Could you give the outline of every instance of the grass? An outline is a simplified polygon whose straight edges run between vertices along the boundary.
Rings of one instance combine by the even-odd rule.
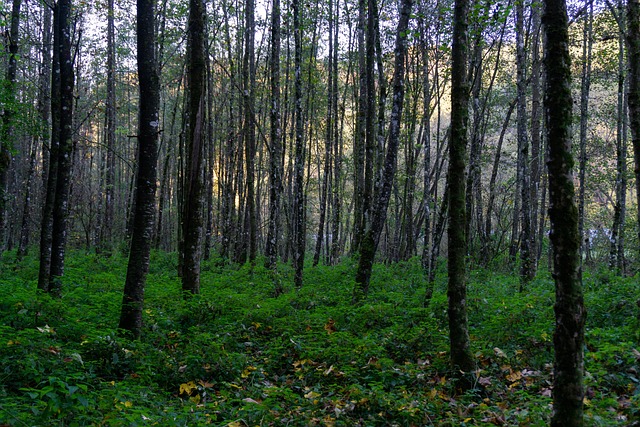
[[[470,332],[478,369],[475,375],[476,387],[470,393],[458,394],[448,364],[446,277],[443,270],[437,275],[434,296],[428,309],[422,307],[424,285],[418,260],[375,268],[369,297],[363,305],[355,307],[350,304],[355,266],[349,259],[335,267],[306,268],[303,289],[292,288],[293,271],[281,265],[278,279],[285,285],[285,293],[275,298],[272,273],[258,263],[255,268],[231,266],[215,260],[203,264],[202,294],[186,302],[182,299],[174,254],[154,253],[147,285],[143,337],[136,342],[121,338],[116,331],[127,260],[117,255],[107,259],[77,252],[69,255],[61,300],[36,293],[37,260],[29,257],[16,266],[8,254],[0,265],[0,425],[17,426],[189,426],[206,425],[229,426],[281,425],[300,426],[547,426],[551,411],[553,308],[553,281],[542,272],[524,293],[518,293],[518,278],[484,270],[470,273],[468,297]],[[636,301],[640,293],[637,278],[619,278],[602,271],[584,275],[585,296],[588,312],[585,356],[586,426],[626,426],[639,419],[640,395],[640,315]]]

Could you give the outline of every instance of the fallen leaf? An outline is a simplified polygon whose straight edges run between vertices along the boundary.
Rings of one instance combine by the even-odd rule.
[[[324,326],[324,329],[328,332],[326,333],[331,334],[337,331],[336,327],[335,326],[335,320],[334,320],[331,318],[329,318],[327,322]]]

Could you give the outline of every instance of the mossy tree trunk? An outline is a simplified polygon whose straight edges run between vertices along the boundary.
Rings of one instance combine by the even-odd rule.
[[[202,240],[204,220],[202,211],[204,190],[204,179],[203,166],[204,162],[205,88],[206,67],[204,49],[205,14],[204,5],[201,0],[191,0],[189,12],[188,78],[188,111],[187,156],[183,205],[183,232],[184,244],[182,288],[186,296],[200,293],[200,264],[202,256]]]
[[[389,127],[389,136],[382,174],[376,190],[376,200],[372,220],[365,233],[361,242],[359,261],[355,279],[355,284],[352,299],[354,303],[360,302],[368,293],[372,268],[378,244],[386,219],[388,206],[397,165],[397,160],[404,96],[405,61],[407,50],[407,33],[413,0],[403,0],[400,7],[400,16],[397,28],[394,55],[393,94],[392,108]]]
[[[155,21],[154,0],[137,0],[137,55],[140,97],[139,102],[139,127],[138,134],[139,160],[136,180],[137,188],[132,234],[119,328],[128,332],[135,338],[139,337],[142,329],[142,315],[146,277],[148,272],[151,243],[154,229],[158,147],[159,123],[159,78],[156,58]]]
[[[545,0],[545,10],[544,14],[546,87],[545,96],[546,128],[549,147],[548,171],[550,199],[549,213],[551,224],[550,240],[553,253],[553,273],[556,289],[554,346],[555,352],[553,390],[553,411],[551,427],[583,426],[583,374],[584,368],[583,357],[585,313],[579,263],[580,237],[578,231],[578,211],[575,201],[574,178],[573,170],[574,162],[571,152],[572,99],[571,92],[571,75],[569,50],[568,21],[565,0]]]
[[[629,112],[629,124],[631,131],[632,144],[634,153],[636,192],[639,203],[640,201],[640,2],[637,0],[627,0],[627,45],[629,69],[628,70],[628,79],[629,79],[627,100]],[[638,236],[640,239],[640,209],[638,209],[637,219],[638,229]]]
[[[474,369],[474,364],[470,349],[466,303],[466,257],[467,253],[465,183],[465,166],[469,113],[469,91],[467,75],[468,51],[468,26],[469,0],[456,0],[455,4],[452,48],[451,105],[451,137],[449,147],[448,183],[449,188],[448,229],[448,311],[451,365],[457,370],[468,372]]]

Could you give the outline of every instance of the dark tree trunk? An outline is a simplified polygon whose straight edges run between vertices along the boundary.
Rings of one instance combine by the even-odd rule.
[[[139,88],[140,92],[138,144],[139,148],[135,212],[125,286],[123,296],[122,309],[119,324],[119,328],[129,332],[135,338],[141,335],[145,284],[149,266],[149,257],[155,217],[155,198],[157,171],[157,153],[159,125],[159,84],[158,67],[155,54],[156,50],[154,0],[137,0],[137,49]]]
[[[41,227],[39,265],[38,289],[49,292],[49,280],[51,267],[53,215],[53,209],[55,198],[56,183],[58,172],[59,135],[60,131],[60,90],[61,86],[60,73],[60,53],[58,48],[60,36],[59,31],[59,14],[56,6],[53,11],[53,35],[54,45],[51,72],[51,92],[50,101],[51,123],[50,143],[48,157],[45,152],[43,157],[48,158],[47,176],[45,182],[45,190]]]
[[[302,105],[302,78],[301,74],[302,58],[302,28],[300,4],[300,0],[293,0],[294,40],[294,94],[295,116],[295,147],[293,220],[294,254],[293,259],[295,271],[294,283],[297,288],[301,287],[303,283],[303,272],[305,252],[305,240],[306,226],[305,222],[304,173],[305,150],[304,137],[304,121]]]
[[[278,247],[281,231],[280,222],[281,200],[280,196],[283,190],[282,179],[283,166],[282,161],[283,145],[280,112],[280,35],[280,25],[281,19],[280,0],[273,0],[271,24],[270,80],[271,98],[270,121],[269,190],[269,208],[268,231],[266,246],[267,267],[275,270],[277,266],[278,254]],[[276,294],[281,292],[280,285],[276,282]]]
[[[551,224],[550,240],[553,252],[554,278],[556,286],[556,302],[554,308],[556,319],[554,338],[555,353],[553,391],[553,411],[551,426],[557,427],[583,426],[583,376],[584,368],[583,357],[585,312],[579,263],[580,238],[578,231],[578,214],[575,198],[573,169],[574,161],[571,152],[571,134],[572,112],[571,79],[567,12],[565,0],[545,0],[545,10],[543,22],[545,33],[545,56],[546,86],[545,97],[546,129],[549,148],[548,168],[550,199],[549,213]]]
[[[200,264],[202,256],[203,212],[204,179],[203,166],[204,157],[205,93],[206,66],[204,48],[205,11],[203,2],[199,0],[190,0],[189,17],[189,38],[187,76],[188,84],[188,124],[186,148],[187,152],[183,206],[183,263],[182,289],[186,296],[200,293]]]
[[[625,257],[624,250],[625,242],[626,204],[627,182],[627,155],[628,133],[628,122],[627,118],[628,110],[628,104],[625,99],[625,71],[626,67],[624,51],[625,51],[625,36],[624,27],[619,30],[619,57],[618,96],[618,112],[616,146],[617,173],[616,180],[616,202],[614,208],[614,223],[612,227],[611,251],[610,268],[614,269],[620,274],[624,274],[625,266]],[[624,6],[623,2],[619,0],[618,4],[620,16],[623,14]],[[624,20],[620,20],[621,24],[624,25]],[[593,13],[591,9],[591,17]]]
[[[541,5],[538,3],[531,6],[532,33],[531,64],[531,152],[530,182],[531,198],[531,215],[532,239],[531,249],[533,252],[531,259],[533,269],[537,271],[539,256],[538,247],[540,243],[540,239],[535,229],[538,223],[538,218],[545,216],[540,212],[539,193],[541,170],[541,116],[542,112],[541,105],[541,71],[540,48],[541,17],[540,12]]]
[[[28,173],[26,181],[24,185],[25,192],[23,200],[23,211],[21,225],[20,238],[16,256],[17,260],[20,261],[27,253],[30,240],[31,201],[33,178],[36,168],[36,140],[34,137],[30,151],[30,157]]]
[[[5,249],[6,225],[8,198],[8,182],[9,170],[11,163],[11,151],[13,147],[14,131],[14,105],[17,101],[15,88],[17,71],[18,47],[20,15],[21,0],[13,0],[12,5],[11,22],[7,40],[9,55],[5,81],[3,83],[3,98],[4,102],[1,126],[0,155],[0,253]]]
[[[466,261],[467,250],[465,192],[465,162],[466,156],[469,98],[467,74],[468,46],[468,26],[469,0],[456,0],[455,5],[452,48],[452,66],[451,83],[452,87],[451,108],[451,138],[449,146],[449,166],[448,177],[449,193],[448,254],[448,306],[451,364],[457,370],[469,372],[475,367],[470,348],[466,304]]]
[[[580,130],[579,153],[579,185],[578,208],[578,231],[581,243],[580,248],[580,262],[582,265],[582,256],[585,250],[585,245],[589,245],[584,229],[585,219],[586,172],[587,166],[587,137],[589,113],[589,103],[591,71],[592,35],[592,4],[590,10],[584,12],[583,37],[582,64],[581,86],[580,107]],[[617,234],[617,230],[614,228],[613,233]]]
[[[400,14],[397,29],[394,55],[393,100],[389,128],[389,134],[384,165],[381,177],[377,185],[375,207],[372,220],[365,233],[361,243],[359,260],[355,279],[355,283],[352,301],[357,303],[363,300],[368,293],[372,269],[376,251],[385,222],[394,179],[397,166],[397,160],[404,96],[405,60],[408,47],[407,33],[413,0],[403,0],[400,5]]]
[[[246,0],[245,5],[245,49],[243,69],[244,99],[244,132],[246,160],[246,177],[247,193],[246,202],[247,228],[245,232],[247,239],[248,256],[249,262],[254,265],[257,254],[257,218],[255,184],[256,139],[255,97],[255,84],[256,76],[254,36],[255,32],[255,0]]]
[[[328,35],[328,68],[327,99],[326,130],[325,131],[325,143],[324,164],[322,185],[320,197],[320,208],[318,230],[313,261],[313,266],[317,266],[319,262],[324,236],[328,205],[328,200],[332,161],[331,157],[333,145],[332,139],[334,135],[333,131],[335,124],[335,113],[333,109],[333,91],[334,87],[333,83],[333,79],[337,77],[333,74],[334,42],[333,36],[334,32],[333,5],[333,0],[329,0]]]
[[[116,139],[116,117],[115,72],[115,34],[114,11],[114,0],[109,0],[107,14],[107,78],[106,119],[106,158],[104,174],[104,212],[101,227],[100,245],[102,249],[109,253],[113,245],[113,235],[115,183],[115,161]]]
[[[520,291],[535,277],[532,249],[531,215],[530,196],[529,153],[529,143],[527,131],[527,82],[526,69],[527,63],[525,42],[524,7],[523,2],[518,1],[516,7],[516,34],[517,56],[517,124],[518,154],[518,177],[520,184],[521,212],[522,236],[520,257],[521,261],[520,280]]]
[[[59,50],[60,94],[58,162],[53,211],[51,250],[51,264],[49,274],[49,291],[54,294],[59,294],[61,290],[61,278],[64,272],[64,264],[66,241],[71,168],[73,145],[73,131],[74,77],[73,62],[71,52],[71,0],[61,0],[57,3],[58,19],[58,28],[59,40],[53,47]]]
[[[628,72],[628,92],[627,99],[629,114],[629,123],[634,154],[634,170],[636,185],[636,193],[638,202],[640,202],[640,3],[636,0],[627,0],[627,51],[629,67]],[[640,208],[637,215],[638,236],[640,239]]]

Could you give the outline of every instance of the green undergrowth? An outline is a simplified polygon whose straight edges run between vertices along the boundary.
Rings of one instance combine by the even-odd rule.
[[[518,278],[489,271],[475,271],[470,274],[468,294],[470,333],[478,370],[472,374],[474,389],[460,394],[448,364],[446,278],[444,270],[438,273],[430,306],[423,308],[425,286],[418,260],[375,267],[370,293],[364,304],[353,306],[350,301],[356,265],[350,259],[335,267],[307,267],[303,288],[294,289],[291,268],[281,264],[276,275],[258,262],[254,268],[231,266],[218,259],[203,263],[202,294],[185,301],[181,295],[175,254],[153,253],[147,285],[143,336],[136,342],[121,337],[116,329],[127,260],[118,255],[108,258],[72,252],[67,260],[62,299],[36,293],[37,260],[30,256],[16,266],[9,253],[0,264],[0,426],[189,426],[206,425],[229,426],[283,425],[296,426],[547,426],[551,412],[554,283],[544,271],[520,293]],[[640,395],[640,315],[637,303],[640,293],[637,278],[620,278],[603,271],[583,275],[588,313],[585,354],[586,424],[593,426],[626,426],[639,419]],[[284,293],[276,297],[275,282],[284,286]]]

